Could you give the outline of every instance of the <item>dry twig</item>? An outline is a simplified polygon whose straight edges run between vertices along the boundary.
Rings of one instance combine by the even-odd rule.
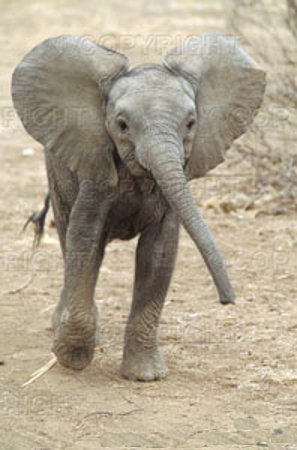
[[[57,363],[57,359],[56,356],[53,356],[53,358],[43,366],[39,369],[33,373],[31,375],[30,379],[23,384],[22,387],[24,387],[32,383],[37,380],[37,379],[43,375],[48,371]]]
[[[16,288],[12,289],[8,291],[7,290],[7,294],[15,294],[20,292],[25,289],[32,283],[34,276],[33,274],[32,276],[30,276],[28,280],[22,285]]]

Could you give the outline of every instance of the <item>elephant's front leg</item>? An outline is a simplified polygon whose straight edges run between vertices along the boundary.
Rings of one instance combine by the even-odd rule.
[[[60,301],[53,315],[54,336],[53,351],[62,365],[75,369],[82,369],[92,360],[96,342],[97,312],[94,300],[94,292],[99,269],[103,257],[105,244],[104,227],[106,216],[110,207],[110,201],[98,192],[92,182],[81,182],[78,195],[71,212],[66,235],[65,264],[64,286],[61,295]]]
[[[158,345],[158,338],[157,333],[160,316],[172,274],[176,258],[179,230],[179,224],[175,214],[168,210],[161,223],[149,226],[140,237],[137,250],[136,269],[132,307],[125,335],[125,344],[122,365],[122,373],[127,379],[149,381],[165,377],[167,373],[167,368]]]

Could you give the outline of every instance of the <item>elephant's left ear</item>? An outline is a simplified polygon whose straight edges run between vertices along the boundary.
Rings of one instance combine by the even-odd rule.
[[[163,62],[168,69],[181,75],[190,80],[197,94],[196,98],[198,114],[197,130],[194,138],[192,151],[186,169],[186,175],[189,180],[203,175],[224,161],[226,151],[231,145],[233,141],[246,131],[261,105],[265,88],[265,74],[242,47],[237,39],[225,36],[218,33],[210,33],[201,37],[193,38],[183,45],[170,51],[165,57]]]

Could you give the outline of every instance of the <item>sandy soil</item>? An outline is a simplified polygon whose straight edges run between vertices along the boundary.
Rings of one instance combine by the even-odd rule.
[[[90,0],[86,3],[75,0],[49,1],[0,1],[0,39],[2,51],[0,79],[1,93],[0,141],[1,163],[1,247],[0,414],[0,449],[5,450],[91,450],[99,448],[142,448],[297,449],[297,367],[296,346],[297,320],[296,309],[297,225],[296,216],[255,216],[248,212],[221,214],[207,208],[203,212],[225,256],[238,298],[236,306],[224,307],[220,305],[208,272],[189,237],[182,233],[177,264],[161,323],[161,342],[170,368],[167,380],[151,383],[130,382],[121,378],[119,372],[124,329],[129,309],[133,279],[135,242],[112,242],[108,247],[96,293],[101,319],[101,339],[93,363],[82,372],[73,372],[58,365],[32,384],[21,388],[31,374],[49,360],[52,336],[50,317],[59,295],[63,275],[61,257],[55,229],[48,227],[40,249],[31,256],[32,229],[20,234],[25,217],[41,206],[46,187],[45,171],[41,149],[22,129],[12,110],[9,93],[11,72],[24,53],[44,38],[61,34],[84,34],[128,53],[133,63],[158,60],[162,52],[189,34],[224,28],[224,4],[214,0],[206,7],[202,1],[187,0],[123,2],[113,0],[108,2]],[[208,195],[214,185],[199,181],[193,187],[197,199]],[[236,176],[231,173],[224,183],[231,192],[236,189]],[[34,148],[34,156],[22,155],[25,148]],[[29,286],[15,293],[11,292],[25,284]]]

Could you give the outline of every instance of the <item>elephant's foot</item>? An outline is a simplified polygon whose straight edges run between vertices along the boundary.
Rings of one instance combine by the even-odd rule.
[[[146,381],[151,381],[165,378],[168,372],[166,365],[161,352],[158,347],[149,350],[137,344],[132,345],[130,344],[125,347],[123,360],[121,367],[121,372],[124,377],[131,380]]]
[[[59,362],[64,366],[75,370],[79,370],[83,369],[92,361],[96,344],[97,331],[97,315],[95,310],[93,313],[83,313],[74,315],[70,315],[69,312],[64,309],[62,312],[56,311],[53,316],[54,336],[54,340],[52,350],[55,354]]]

